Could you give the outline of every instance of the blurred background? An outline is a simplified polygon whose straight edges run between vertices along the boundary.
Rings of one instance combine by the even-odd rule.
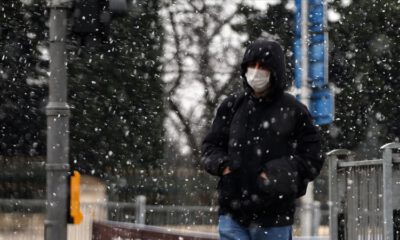
[[[113,20],[107,28],[108,34],[100,45],[82,44],[81,38],[71,31],[67,42],[68,60],[68,102],[71,108],[70,129],[70,166],[82,174],[81,203],[85,217],[131,222],[138,222],[138,208],[146,213],[145,224],[216,232],[216,179],[203,171],[199,166],[201,142],[211,124],[216,108],[228,94],[242,90],[239,65],[246,45],[263,34],[278,40],[284,46],[287,58],[288,76],[293,77],[294,1],[278,0],[196,0],[186,1],[150,0],[140,2],[139,7],[125,17]],[[46,122],[45,107],[47,103],[49,72],[49,9],[44,0],[9,0],[0,2],[0,239],[23,239],[23,235],[18,235],[29,227],[43,232],[44,202],[46,195]],[[400,60],[400,21],[398,17],[400,6],[396,0],[331,0],[326,2],[329,40],[329,80],[335,95],[335,118],[333,123],[322,127],[325,152],[337,148],[346,148],[354,151],[362,158],[378,158],[378,148],[385,143],[398,140],[400,111]],[[314,195],[321,217],[317,225],[328,226],[328,193],[327,172],[326,167],[314,184]],[[314,233],[327,236],[328,229],[323,227]]]

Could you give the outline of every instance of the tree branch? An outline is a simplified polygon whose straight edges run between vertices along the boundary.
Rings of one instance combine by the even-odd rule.
[[[222,21],[219,22],[218,26],[216,26],[210,35],[207,39],[207,44],[210,44],[212,40],[221,30],[223,26],[224,26],[232,20],[237,14],[236,10],[234,13],[233,13]]]
[[[200,156],[200,149],[195,137],[192,131],[191,126],[189,123],[189,119],[185,118],[185,117],[180,110],[176,103],[170,98],[172,97],[168,98],[168,102],[171,109],[176,114],[183,126],[183,131],[187,137],[189,146],[191,147],[193,155],[196,159],[196,163],[197,161],[199,164]]]
[[[182,59],[180,54],[181,50],[181,47],[179,39],[179,35],[176,28],[176,23],[174,19],[174,14],[169,9],[169,16],[173,33],[174,41],[176,49],[176,53],[175,54],[178,70],[178,75],[173,86],[169,91],[170,96],[172,96],[181,83],[181,81],[183,77],[183,70]]]

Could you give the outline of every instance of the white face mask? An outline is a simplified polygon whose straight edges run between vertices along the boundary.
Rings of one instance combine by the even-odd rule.
[[[266,70],[259,69],[253,68],[248,68],[246,73],[245,75],[248,83],[252,88],[255,92],[262,92],[266,90],[270,81],[270,71]]]

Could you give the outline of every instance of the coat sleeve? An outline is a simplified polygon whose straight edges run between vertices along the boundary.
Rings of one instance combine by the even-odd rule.
[[[225,167],[229,165],[228,148],[229,135],[230,121],[233,102],[234,101],[230,96],[224,100],[217,110],[217,112],[212,124],[211,128],[202,143],[202,165],[207,172],[213,175],[221,176],[223,171]]]
[[[293,159],[297,167],[298,172],[301,178],[304,182],[304,184],[315,179],[319,174],[324,162],[324,158],[321,151],[321,138],[320,133],[318,129],[313,123],[312,116],[304,105],[301,105],[299,114],[298,119],[294,133],[295,133],[295,148],[294,155],[290,157]]]

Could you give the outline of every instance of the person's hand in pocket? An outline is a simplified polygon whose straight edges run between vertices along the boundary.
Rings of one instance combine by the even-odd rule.
[[[229,167],[226,167],[223,172],[223,175],[227,175],[227,174],[231,173],[231,171]]]
[[[267,174],[263,171],[260,173],[260,177],[266,180],[268,180],[268,178]]]

